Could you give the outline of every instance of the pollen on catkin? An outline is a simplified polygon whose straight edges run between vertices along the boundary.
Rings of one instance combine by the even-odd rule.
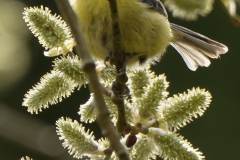
[[[53,71],[50,73],[48,73],[43,76],[38,84],[37,84],[25,94],[25,97],[23,102],[22,105],[27,107],[28,112],[37,114],[39,111],[41,112],[43,108],[48,108],[50,104],[51,105],[55,104],[62,101],[62,99],[67,97],[70,96],[76,86],[70,79],[66,79],[61,72]]]
[[[82,156],[87,156],[92,158],[90,159],[97,159],[93,157],[98,155],[98,154],[102,155],[104,154],[100,151],[102,147],[100,145],[95,139],[93,132],[87,131],[85,131],[85,127],[84,127],[75,120],[73,121],[69,118],[64,119],[63,117],[56,122],[57,128],[57,133],[59,136],[59,140],[64,140],[63,144],[64,148],[68,148],[69,149],[69,153],[74,157],[78,159],[84,157]]]
[[[37,36],[41,45],[47,49],[51,49],[47,52],[43,53],[47,56],[55,56],[61,54],[65,54],[72,49],[75,44],[74,40],[73,39],[69,28],[65,22],[63,21],[61,17],[56,15],[52,15],[50,10],[46,7],[41,6],[40,8],[36,7],[24,8],[23,17],[29,28],[36,38]]]
[[[193,148],[191,143],[186,140],[181,136],[174,132],[167,132],[161,129],[157,128],[150,128],[149,131],[149,135],[152,140],[152,145],[155,146],[156,146],[159,156],[163,158],[164,160],[168,159],[169,160],[204,160],[205,158],[202,153],[197,149]]]

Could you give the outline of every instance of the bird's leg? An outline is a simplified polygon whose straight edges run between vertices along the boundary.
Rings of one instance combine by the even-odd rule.
[[[123,61],[121,66],[118,72],[120,73],[117,73],[117,77],[118,76],[122,75],[126,73],[126,68],[127,62],[129,58],[129,56],[127,55],[123,55]]]
[[[147,58],[147,56],[146,55],[143,55],[138,57],[139,59],[139,63],[140,65],[146,62]]]
[[[133,54],[125,54],[124,52],[123,57],[123,61],[120,68],[117,72],[119,72],[115,75],[119,76],[125,74],[126,70],[126,66],[128,59],[135,56],[135,54],[131,55]],[[108,56],[104,59],[104,63],[106,67],[106,62],[110,61],[111,63],[112,52],[110,52]]]
[[[105,56],[104,62],[105,66],[107,66],[106,63],[107,62],[109,61],[112,55],[112,52],[110,52],[106,58]]]

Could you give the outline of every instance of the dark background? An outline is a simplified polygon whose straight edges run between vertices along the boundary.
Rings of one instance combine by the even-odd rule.
[[[227,15],[219,3],[215,2],[213,11],[207,17],[201,17],[196,21],[185,21],[170,17],[170,21],[200,33],[220,42],[228,46],[229,51],[226,55],[222,55],[220,59],[216,60],[211,60],[212,64],[207,68],[199,68],[195,73],[189,70],[180,56],[173,48],[169,47],[166,54],[160,62],[152,68],[159,74],[165,73],[170,84],[168,90],[171,96],[174,94],[181,93],[195,87],[206,88],[213,96],[212,103],[203,116],[198,118],[183,128],[178,132],[193,144],[194,148],[199,148],[204,154],[208,160],[236,160],[240,159],[240,96],[240,76],[239,71],[240,65],[239,61],[240,57],[240,29],[235,27],[229,20]],[[23,75],[6,88],[0,92],[0,159],[9,160],[15,160],[27,155],[35,159],[48,160],[72,159],[68,156],[67,151],[62,149],[61,142],[57,140],[57,137],[54,130],[56,120],[61,117],[69,117],[75,120],[79,120],[79,116],[77,113],[79,110],[79,105],[85,103],[89,97],[89,93],[87,88],[83,88],[79,91],[76,90],[70,97],[65,99],[60,103],[44,110],[38,114],[31,114],[27,112],[27,108],[22,106],[24,95],[30,88],[38,82],[41,76],[50,71],[53,58],[46,57],[42,54],[44,50],[38,42],[37,38],[32,36],[27,38],[27,44],[30,49],[28,70],[26,69]],[[51,9],[53,13],[58,13],[56,6],[53,1],[45,0],[22,0],[25,6],[47,6]],[[87,124],[86,127],[99,132],[97,124]],[[17,50],[13,59],[20,57],[23,51]],[[7,2],[7,0],[0,0],[0,6],[2,2]],[[21,17],[23,9],[17,15]],[[5,75],[0,70],[0,77]],[[17,70],[9,74],[14,74],[18,72]],[[98,132],[95,137],[100,138]],[[10,59],[9,64],[14,64]],[[18,60],[21,63],[23,57]],[[8,54],[3,51],[1,54]],[[24,23],[23,19],[20,23]]]

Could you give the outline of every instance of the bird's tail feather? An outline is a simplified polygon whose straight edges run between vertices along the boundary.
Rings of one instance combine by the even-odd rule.
[[[224,45],[200,34],[192,31],[183,27],[179,26],[175,24],[171,23],[171,28],[173,31],[174,37],[177,37],[169,44],[177,50],[184,60],[188,67],[190,69],[194,71],[199,67],[197,66],[203,66],[208,67],[211,63],[208,57],[213,58],[217,58],[222,54],[226,53],[229,49]]]

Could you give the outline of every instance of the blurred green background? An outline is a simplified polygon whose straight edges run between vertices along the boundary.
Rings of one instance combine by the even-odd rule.
[[[68,160],[73,159],[61,145],[62,142],[58,140],[55,130],[55,121],[61,117],[69,117],[79,121],[79,105],[85,103],[89,97],[89,92],[87,88],[83,88],[79,91],[76,90],[70,97],[65,99],[60,103],[33,115],[27,112],[27,108],[22,106],[24,95],[30,88],[38,82],[41,76],[50,71],[53,58],[44,57],[43,53],[44,49],[38,42],[37,38],[33,37],[22,18],[23,7],[29,6],[48,6],[52,11],[52,13],[59,13],[53,0],[0,0],[0,90],[0,160],[15,160],[27,155],[35,159],[42,160]],[[205,35],[226,45],[229,47],[229,52],[217,60],[211,60],[212,64],[207,68],[199,68],[195,73],[189,70],[180,56],[173,48],[169,47],[167,53],[159,63],[152,68],[159,74],[165,73],[170,84],[168,90],[171,95],[184,92],[194,87],[206,88],[213,96],[212,103],[203,116],[196,119],[178,132],[193,144],[194,148],[199,148],[204,154],[208,160],[240,160],[240,75],[239,73],[240,65],[239,61],[240,57],[240,29],[235,27],[231,22],[218,1],[216,1],[212,12],[207,17],[201,17],[196,21],[189,22],[170,17],[170,21]],[[94,135],[99,139],[100,131],[96,124],[86,124],[86,128],[90,128],[97,133]]]

